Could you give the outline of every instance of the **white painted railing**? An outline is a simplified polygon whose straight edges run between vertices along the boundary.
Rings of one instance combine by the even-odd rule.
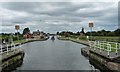
[[[109,57],[110,53],[111,52],[112,52],[116,53],[116,56],[118,54],[118,50],[120,50],[120,43],[113,42],[101,41],[89,41],[89,45],[92,50],[93,48],[95,52],[97,48],[98,50],[99,48],[100,54],[102,51],[106,51]]]
[[[21,43],[19,46],[16,46],[16,44],[12,44],[8,45],[8,43],[4,48],[1,44],[0,47],[0,54],[4,53],[5,51],[8,55],[8,52],[13,50],[14,51],[17,49],[15,48],[20,48],[21,47]],[[10,46],[12,47],[9,47]]]

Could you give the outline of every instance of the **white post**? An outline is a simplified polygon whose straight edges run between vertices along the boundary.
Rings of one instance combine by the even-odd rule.
[[[102,41],[102,46],[104,51],[104,41]]]
[[[90,48],[91,50],[91,41],[89,41]]]
[[[117,47],[118,47],[116,42],[116,55],[118,54],[118,48]]]
[[[94,50],[95,52],[96,42],[96,41],[92,42],[94,43]]]
[[[2,45],[0,45],[0,50],[1,52],[0,53],[2,54]]]
[[[100,50],[100,55],[101,53],[101,43],[98,43]]]
[[[107,46],[108,56],[109,58],[109,44],[107,44]]]
[[[10,45],[7,45],[7,56],[9,51],[8,48],[8,46]]]
[[[111,48],[111,43],[110,46],[110,53],[112,51]]]
[[[19,47],[21,47],[21,43],[20,42]]]
[[[111,48],[111,44],[110,47],[110,51],[112,51]],[[110,44],[109,41],[108,43]]]
[[[10,50],[12,50],[12,44],[11,42],[11,46]]]
[[[118,48],[120,49],[120,48],[120,42],[118,46],[119,46]]]
[[[15,50],[15,43],[14,45],[14,52]]]

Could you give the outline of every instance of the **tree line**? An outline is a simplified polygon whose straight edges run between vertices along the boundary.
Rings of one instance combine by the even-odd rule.
[[[95,36],[120,36],[120,29],[117,29],[113,31],[99,30],[101,31],[92,31],[92,35]],[[67,31],[63,31],[61,32],[57,32],[57,35],[65,35],[63,34],[67,33],[71,35],[80,35],[81,32],[75,32]],[[88,31],[88,32],[85,33],[84,31],[85,36],[90,36],[91,34],[91,32]]]

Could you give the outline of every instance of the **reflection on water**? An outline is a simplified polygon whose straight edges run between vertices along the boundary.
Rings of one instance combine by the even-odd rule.
[[[89,72],[94,72],[96,69],[91,64],[93,63],[91,63],[92,61],[89,62],[88,58],[85,58],[85,57],[81,55],[81,48],[86,46],[83,46],[85,45],[74,43],[75,42],[65,41],[55,39],[54,42],[50,39],[46,41],[40,41],[29,43],[22,45],[23,50],[24,48],[25,54],[24,61],[22,61],[19,63],[18,61],[18,65],[11,66],[11,68],[16,68],[16,70],[87,70]],[[75,72],[77,71],[72,71]],[[22,63],[23,62],[23,65]],[[21,67],[18,67],[19,66]]]

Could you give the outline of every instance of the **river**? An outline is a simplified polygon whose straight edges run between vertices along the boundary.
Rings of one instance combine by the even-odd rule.
[[[85,47],[84,45],[76,43],[69,41],[58,40],[56,37],[55,41],[53,41],[49,39],[45,41],[38,41],[25,44],[22,45],[21,48],[24,49],[25,53],[25,57],[24,58],[23,63],[19,68],[18,66],[17,70],[92,70],[95,68],[90,66],[92,65],[90,64],[88,59],[82,55],[81,54],[81,48]]]

